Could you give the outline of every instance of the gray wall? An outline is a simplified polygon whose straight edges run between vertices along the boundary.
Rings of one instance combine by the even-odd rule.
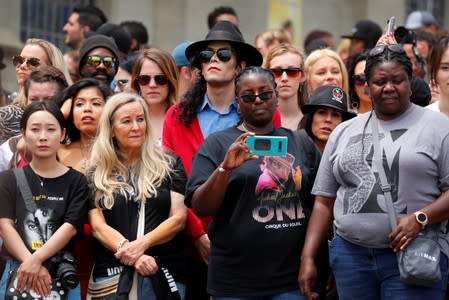
[[[111,22],[117,23],[127,20],[137,20],[143,22],[149,30],[151,45],[170,51],[179,43],[186,40],[198,40],[203,39],[207,32],[207,14],[215,7],[221,5],[232,5],[238,13],[240,19],[242,32],[247,42],[253,44],[255,36],[260,32],[268,28],[268,12],[269,0],[230,0],[226,1],[218,0],[96,0],[97,5],[103,9]],[[355,22],[362,19],[371,19],[377,22],[383,27],[387,19],[392,15],[396,16],[398,26],[404,24],[405,0],[278,0],[287,3],[297,4],[299,17],[301,21],[299,34],[300,40],[294,43],[302,47],[302,39],[310,30],[319,28],[327,30],[333,33],[337,45],[342,34],[349,34]],[[20,17],[20,0],[0,0],[0,45],[6,48],[5,62],[9,64],[8,68],[2,71],[3,86],[14,91],[17,88],[14,69],[10,64],[10,57],[20,51],[21,43],[19,39]],[[446,10],[445,24],[449,24],[449,12]]]

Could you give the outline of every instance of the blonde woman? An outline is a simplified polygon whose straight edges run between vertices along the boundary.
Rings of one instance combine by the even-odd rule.
[[[305,81],[306,77],[304,73],[304,54],[292,45],[284,43],[271,49],[266,56],[263,66],[271,71],[276,81],[276,89],[278,94],[279,108],[281,115],[281,121],[282,127],[288,128],[292,130],[296,130],[303,116],[300,107],[303,103],[302,102],[300,90],[303,82]]]
[[[308,100],[315,89],[320,86],[329,85],[340,87],[348,94],[349,86],[348,73],[345,65],[339,55],[335,51],[328,49],[319,49],[312,52],[306,59],[304,64],[305,66],[305,72],[307,77],[306,82],[306,100]]]
[[[19,87],[19,92],[13,104],[0,108],[0,143],[2,143],[11,137],[20,134],[20,128],[19,124],[24,108],[27,104],[27,100],[24,91],[24,83],[29,74],[36,68],[40,66],[52,66],[57,68],[63,73],[66,80],[69,85],[73,84],[70,76],[61,51],[54,45],[46,40],[32,38],[27,40],[20,54],[13,56],[13,64],[15,65],[17,82]]]
[[[95,261],[91,283],[104,281],[120,274],[121,282],[118,294],[129,294],[133,281],[137,286],[138,295],[134,298],[130,295],[130,299],[155,299],[156,295],[170,293],[170,290],[161,289],[159,285],[151,283],[156,279],[166,280],[162,273],[170,273],[176,283],[177,291],[183,300],[185,287],[183,283],[186,276],[185,263],[184,225],[186,217],[186,208],[184,204],[184,191],[186,177],[181,161],[167,154],[159,147],[154,144],[151,130],[149,112],[145,100],[136,94],[120,93],[111,97],[104,107],[99,124],[98,135],[93,145],[91,163],[95,167],[89,172],[88,177],[91,195],[90,202],[89,220],[94,237],[98,240]],[[138,217],[144,208],[144,234],[137,237]],[[135,271],[138,279],[133,280]]]

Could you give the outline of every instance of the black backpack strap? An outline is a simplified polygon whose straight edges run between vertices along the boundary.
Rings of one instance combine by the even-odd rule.
[[[33,200],[32,195],[32,193],[25,175],[24,170],[20,168],[20,169],[17,168],[13,170],[16,178],[17,184],[19,188],[26,206],[27,210],[31,212],[35,212],[37,208],[36,204]]]

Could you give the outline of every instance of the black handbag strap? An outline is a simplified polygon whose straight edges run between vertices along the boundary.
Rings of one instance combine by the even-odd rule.
[[[397,223],[397,217],[394,208],[391,193],[391,186],[388,181],[383,165],[382,152],[380,148],[379,136],[378,129],[378,123],[377,118],[374,112],[371,115],[372,139],[374,150],[373,161],[376,165],[378,170],[381,187],[382,192],[384,193],[385,201],[388,213],[390,225],[392,230],[396,229]]]
[[[18,186],[22,195],[26,207],[29,211],[34,213],[37,209],[36,203],[34,202],[32,197],[32,193],[27,180],[23,169],[21,168],[15,168],[14,172]]]

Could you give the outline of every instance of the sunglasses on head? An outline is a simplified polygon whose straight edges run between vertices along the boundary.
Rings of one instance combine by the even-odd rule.
[[[403,47],[398,44],[392,44],[390,45],[383,45],[375,47],[369,51],[369,53],[368,57],[372,57],[377,56],[382,54],[387,50],[394,53],[401,54],[405,54],[405,49],[404,51]]]
[[[206,63],[210,61],[212,57],[216,54],[219,60],[223,62],[227,62],[231,59],[233,54],[232,49],[228,48],[221,48],[217,50],[212,49],[208,48],[199,52],[199,59],[202,63]]]
[[[104,66],[108,68],[111,67],[115,67],[116,59],[115,57],[109,56],[104,56],[104,57],[96,55],[89,55],[91,56],[87,56],[86,63],[92,66],[96,67],[103,63]]]
[[[13,56],[12,59],[14,66],[16,66],[16,67],[25,63],[29,66],[34,67],[38,67],[40,64],[40,59],[38,58],[33,57],[29,58],[25,58],[20,55],[15,55],[17,56]]]
[[[256,98],[259,97],[262,101],[266,101],[272,99],[274,94],[274,91],[268,91],[257,94],[252,94],[242,95],[238,97],[244,101],[242,102],[249,103],[255,102]]]
[[[357,75],[353,75],[354,83],[356,85],[364,85],[366,82],[366,78],[365,74],[355,74]]]
[[[159,75],[152,75],[154,76],[148,75],[140,75],[136,77],[136,80],[139,85],[145,85],[149,84],[152,78],[154,78],[154,81],[159,85],[165,85],[168,83],[168,79],[166,75],[161,74]]]

